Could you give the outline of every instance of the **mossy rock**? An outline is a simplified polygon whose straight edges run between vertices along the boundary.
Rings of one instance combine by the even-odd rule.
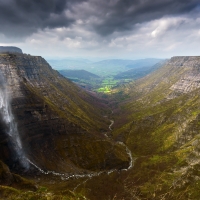
[[[14,178],[11,172],[10,171],[9,167],[1,161],[0,162],[0,184],[3,185],[1,184],[6,185],[11,185],[14,180]]]

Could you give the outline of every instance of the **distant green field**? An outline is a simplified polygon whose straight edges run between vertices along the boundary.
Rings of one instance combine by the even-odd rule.
[[[102,80],[101,87],[95,90],[97,92],[106,93],[110,93],[112,88],[117,85],[118,81],[114,80],[112,76],[111,78],[110,76]]]
[[[94,91],[102,93],[111,93],[113,88],[122,84],[129,83],[127,82],[133,81],[132,79],[116,80],[115,81],[114,77],[111,77],[103,79],[101,83],[101,87],[98,88],[94,90]]]
[[[82,62],[84,64],[85,70],[81,69],[73,69],[73,68],[63,70],[59,70],[60,73],[67,78],[68,78],[80,86],[88,90],[93,91],[99,93],[107,93],[107,94],[111,93],[114,88],[123,84],[126,84],[132,81],[142,77],[148,74],[154,70],[160,67],[162,64],[159,63],[155,65],[152,65],[160,60],[157,59],[145,59],[141,60],[106,60],[94,63],[89,63],[87,60],[87,63]],[[74,61],[66,61],[66,64],[74,63]],[[77,63],[78,67],[77,68],[81,67],[81,61]]]
[[[104,60],[97,62],[92,62],[86,59],[75,59],[53,60],[49,60],[50,64],[56,69],[64,76],[83,88],[87,90],[92,91],[99,93],[106,93],[108,94],[112,92],[112,89],[120,85],[125,84],[142,77],[149,73],[155,68],[160,66],[153,66],[157,63],[161,61],[160,59],[148,58],[150,59],[131,60],[115,59]]]
[[[116,80],[115,81],[114,77],[105,78],[97,79],[88,80],[75,78],[76,77],[67,77],[71,80],[82,87],[92,91],[94,91],[98,93],[107,93],[107,94],[111,93],[112,89],[117,86],[123,84],[127,83],[131,81],[132,81],[132,79]]]
[[[71,76],[66,76],[63,74],[65,77],[69,79],[83,88],[84,88],[87,90],[93,91],[99,93],[104,93],[108,94],[111,93],[113,88],[122,84],[128,83],[129,82],[133,80],[131,79],[124,79],[116,80],[114,76],[110,75],[106,77],[92,78],[79,78]]]
[[[111,93],[112,89],[118,85],[127,83],[133,80],[129,79],[123,80],[124,79],[119,80],[115,80],[114,77],[115,76],[108,76],[110,77],[100,78],[86,79],[82,79],[75,77],[66,77],[68,78],[75,83],[88,90],[94,91],[98,93],[107,93],[107,94]]]
[[[110,93],[111,92],[111,88],[109,86],[105,86],[105,87],[100,88],[96,90],[97,92],[106,93]]]

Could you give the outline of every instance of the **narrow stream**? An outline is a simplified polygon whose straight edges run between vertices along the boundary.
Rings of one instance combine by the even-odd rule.
[[[104,173],[107,173],[108,175],[116,171],[119,171],[118,169],[114,169],[107,171],[93,172],[85,174],[76,174],[70,175],[66,173],[60,173],[53,171],[44,170],[39,167],[31,161],[28,158],[27,161],[42,173],[47,175],[48,174],[57,175],[55,176],[60,176],[62,180],[67,180],[71,178],[75,178],[77,179],[82,178],[86,178],[92,179],[90,178],[98,176]],[[127,146],[122,142],[116,142],[119,144],[125,147],[126,149],[126,151],[130,159],[129,166],[128,168],[122,169],[120,171],[127,171],[133,167],[133,160],[131,152]],[[114,125],[114,120],[110,120],[111,124],[109,126],[109,130],[112,130],[112,126]],[[74,189],[74,190],[78,188],[81,184],[78,184]],[[85,180],[87,181],[89,179]]]
[[[112,127],[114,123],[114,120],[110,120],[111,124],[109,126],[109,130],[112,131],[112,130],[111,126]]]

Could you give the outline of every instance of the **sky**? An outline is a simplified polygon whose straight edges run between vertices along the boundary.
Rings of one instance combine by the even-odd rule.
[[[26,53],[33,55],[40,55],[49,59],[55,59],[68,57],[91,58],[111,58],[130,59],[153,58],[168,58],[173,56],[188,55],[200,55],[200,0],[0,0],[0,46],[16,46],[22,49]]]

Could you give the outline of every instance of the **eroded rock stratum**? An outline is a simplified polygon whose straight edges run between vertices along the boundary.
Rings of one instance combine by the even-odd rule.
[[[98,171],[102,170],[119,169],[128,167],[130,160],[125,148],[106,138],[102,132],[108,131],[108,124],[102,116],[100,107],[96,98],[89,95],[52,69],[46,61],[41,56],[33,56],[22,54],[0,54],[0,69],[7,82],[7,89],[9,92],[13,112],[18,125],[18,128],[24,151],[30,160],[44,170],[52,170],[57,172],[78,173],[82,173],[86,170]],[[12,149],[9,145],[9,138],[2,132],[1,137],[0,150],[1,152],[0,157],[6,164],[13,166]]]

